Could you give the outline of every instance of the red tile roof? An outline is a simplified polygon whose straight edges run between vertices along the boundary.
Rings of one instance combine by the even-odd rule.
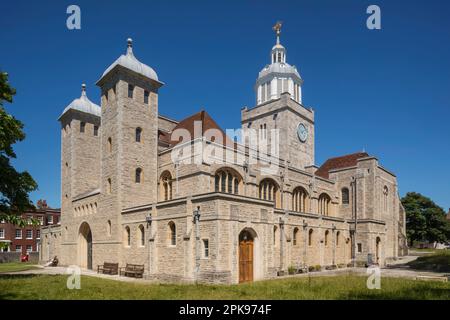
[[[227,142],[231,147],[234,143],[225,133],[206,111],[203,110],[182,120],[176,125],[171,134],[168,134],[161,131],[159,136],[160,140],[169,143],[171,147],[172,147],[183,141],[183,137],[177,140],[171,135],[178,129],[184,129],[188,131],[190,135],[190,140],[195,139],[204,136],[205,132],[210,129],[214,129],[218,130],[222,133],[224,142],[223,143]],[[201,132],[194,132],[195,122],[201,122]],[[179,133],[182,135],[182,132]],[[217,137],[214,138],[217,140]]]
[[[329,171],[331,170],[350,167],[356,166],[359,159],[370,156],[365,152],[361,152],[342,156],[328,159],[316,172],[316,175],[324,178],[329,179]]]

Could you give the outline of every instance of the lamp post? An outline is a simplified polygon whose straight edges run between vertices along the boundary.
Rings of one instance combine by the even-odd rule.
[[[152,229],[151,231],[152,223],[152,216],[150,212],[146,215],[147,228],[149,229],[148,233],[149,235],[147,240],[148,244],[148,274],[150,277],[151,269],[151,241]]]
[[[196,232],[195,239],[195,253],[196,257],[195,274],[195,280],[197,283],[200,265],[199,246],[200,235],[199,234],[199,222],[201,214],[200,213],[200,206],[197,206],[197,209],[194,210],[193,214],[195,226],[195,234]]]

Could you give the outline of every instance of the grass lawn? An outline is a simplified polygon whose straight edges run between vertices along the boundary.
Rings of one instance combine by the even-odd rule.
[[[35,264],[27,262],[13,262],[11,263],[0,263],[0,274],[6,272],[13,272],[24,271],[37,268]]]
[[[425,270],[441,272],[450,272],[450,250],[440,250],[428,255],[419,257],[415,260],[410,262],[407,264],[410,268],[420,270]]]
[[[186,285],[164,284],[148,284],[123,282],[86,276],[81,276],[81,290],[70,290],[66,288],[67,276],[35,275],[1,275],[0,280],[0,299],[142,299],[205,299],[218,300],[241,299],[439,299],[450,300],[450,283],[410,280],[391,278],[381,278],[381,290],[370,290],[366,288],[366,278],[358,276],[346,276],[295,278],[265,281],[239,285]]]

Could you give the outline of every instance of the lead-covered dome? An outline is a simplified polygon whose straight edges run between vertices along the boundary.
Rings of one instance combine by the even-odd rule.
[[[100,117],[101,115],[101,107],[89,100],[86,93],[86,85],[82,83],[82,90],[80,98],[73,100],[64,110],[59,118],[60,119],[62,118],[64,114],[65,114],[71,110],[75,110],[81,112],[93,115]]]
[[[104,78],[109,72],[119,65],[146,77],[159,82],[157,74],[151,67],[141,62],[134,56],[132,48],[132,39],[129,38],[127,41],[128,43],[127,51],[125,55],[122,55],[112,64],[104,71],[100,80]]]

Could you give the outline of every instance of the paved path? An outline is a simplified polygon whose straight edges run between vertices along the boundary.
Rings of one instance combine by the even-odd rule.
[[[390,264],[389,266],[381,268],[381,277],[396,277],[415,279],[418,277],[445,277],[450,279],[450,274],[426,271],[420,271],[409,268],[406,264],[418,258],[418,256],[405,256]],[[295,275],[295,277],[306,277],[311,276],[315,277],[322,276],[335,276],[349,274],[353,274],[365,276],[367,271],[367,268],[342,268],[344,269],[326,270],[319,272],[314,272]],[[82,275],[127,282],[148,283],[159,283],[155,280],[139,279],[115,275],[109,275],[99,274],[92,270],[82,269],[81,271]],[[67,267],[47,267],[39,266],[38,268],[24,271],[7,273],[1,273],[4,274],[17,274],[54,275],[62,275],[67,274]],[[274,279],[292,278],[292,276],[285,276],[277,277]]]

